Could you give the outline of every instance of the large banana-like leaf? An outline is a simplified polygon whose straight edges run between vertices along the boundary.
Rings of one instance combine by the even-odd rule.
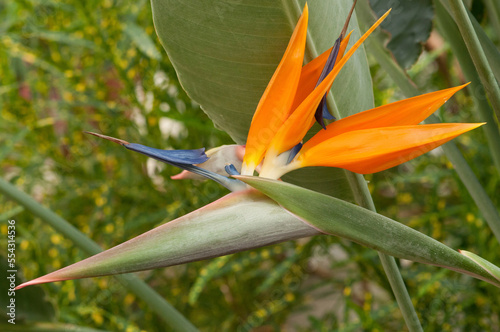
[[[208,0],[204,1],[188,0],[152,0],[153,17],[157,33],[175,69],[182,85],[192,99],[199,103],[217,127],[225,131],[240,145],[245,142],[253,114],[260,98],[282,56],[306,0],[271,1],[267,0]],[[372,83],[364,49],[360,48],[343,69],[333,85],[329,105],[334,114],[344,117],[373,107]],[[351,0],[317,0],[308,2],[310,15],[306,51],[306,62],[332,46],[339,34],[352,4]],[[350,200],[352,196],[343,170],[318,168],[310,179],[323,179],[300,184],[320,191]],[[354,15],[349,26],[354,30],[350,44],[359,39],[360,32]],[[300,176],[291,174],[288,181],[295,182]]]
[[[437,241],[402,224],[378,214],[339,199],[283,182],[255,177],[239,177],[265,194],[252,190],[233,193],[192,213],[156,228],[122,244],[72,265],[21,285],[20,288],[29,285],[64,280],[132,272],[180,264],[228,254],[284,241],[323,233],[340,236],[393,256],[428,264],[440,266],[476,277],[500,287],[499,268],[492,264],[479,258],[471,259]]]

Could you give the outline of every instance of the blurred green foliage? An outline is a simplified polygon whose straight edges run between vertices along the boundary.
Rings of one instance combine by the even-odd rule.
[[[208,148],[231,143],[227,135],[215,129],[209,119],[183,92],[172,68],[155,35],[149,3],[145,1],[87,1],[19,0],[0,3],[0,108],[0,169],[3,176],[69,221],[105,248],[109,248],[215,200],[226,193],[225,189],[212,182],[172,181],[168,177],[178,172],[173,167],[149,161],[144,157],[82,133],[89,130],[158,148]],[[259,331],[287,329],[300,331],[361,330],[399,331],[404,329],[404,323],[376,253],[347,241],[331,237],[316,237],[200,262],[138,274],[203,331],[248,330],[260,327]],[[500,248],[445,156],[437,150],[403,165],[368,177],[379,212],[400,221],[453,247],[467,249],[497,263]],[[425,331],[494,331],[500,329],[498,288],[448,270],[402,261],[402,271]],[[56,309],[55,321],[110,331],[165,331],[164,322],[111,277],[105,277],[43,285],[48,300]],[[15,204],[1,197],[0,216],[17,220],[17,260],[26,279],[32,279],[82,259],[86,256],[68,241]],[[417,83],[430,91],[461,83],[460,73],[445,42],[440,48],[425,52],[410,74]],[[500,178],[492,165],[482,132],[478,129],[456,140],[497,205]],[[460,93],[440,111],[444,121],[475,121],[472,102],[466,93]],[[400,99],[401,94],[382,70],[372,61],[377,105]],[[6,225],[2,220],[0,246],[6,249]],[[438,56],[447,65],[443,68],[436,65]]]

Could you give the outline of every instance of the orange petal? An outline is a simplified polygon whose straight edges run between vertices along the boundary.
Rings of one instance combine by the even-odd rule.
[[[253,117],[246,145],[246,151],[244,159],[244,167],[251,170],[252,174],[254,168],[259,164],[271,140],[276,132],[289,115],[299,80],[302,67],[307,33],[308,9],[306,5],[294,31],[283,57],[262,96]]]
[[[296,93],[294,101],[292,105],[292,110],[296,109],[302,102],[314,89],[333,47],[332,47],[311,61],[303,67],[298,85],[299,87]],[[336,65],[343,56],[351,35],[352,31],[351,31],[340,44],[339,52],[336,61]]]
[[[290,149],[301,141],[314,122],[313,118],[317,107],[322,98],[332,85],[334,80],[344,65],[364,41],[385,18],[389,14],[389,10],[351,47],[345,56],[343,56],[321,83],[316,87],[290,116],[277,132],[271,143],[270,149],[277,153],[281,153]]]
[[[306,143],[307,146],[313,146],[323,141],[349,131],[382,127],[400,126],[407,125],[416,125],[425,119],[440,107],[455,93],[470,83],[460,86],[442,90],[410,98],[378,107],[373,109],[358,113],[336,121],[328,125],[326,129],[319,132]]]
[[[452,123],[448,124],[414,125],[367,129],[347,132],[308,148],[304,145],[303,149],[298,159],[302,167],[311,166],[326,166],[343,168],[357,173],[366,174],[378,172],[403,163],[435,148],[443,144],[461,134],[485,124],[471,123],[473,124]]]

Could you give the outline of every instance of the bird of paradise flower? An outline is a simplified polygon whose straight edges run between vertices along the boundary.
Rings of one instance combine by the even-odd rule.
[[[403,163],[437,147],[465,132],[478,127],[483,123],[467,123],[418,125],[446,102],[451,96],[466,85],[418,96],[365,111],[333,122],[325,127],[323,121],[325,110],[320,105],[341,69],[363,42],[390,12],[385,14],[344,54],[350,36],[338,39],[338,46],[328,50],[306,65],[302,66],[306,41],[308,9],[306,5],[282,59],[263,94],[253,117],[249,132],[241,171],[241,175],[253,175],[257,166],[261,164],[259,177],[277,179],[289,172],[302,167],[315,166],[337,167],[363,174],[375,173]],[[155,149],[98,134],[90,133],[103,138],[113,140],[135,151],[213,179],[232,189],[244,189],[230,179],[223,179],[224,175],[203,170],[203,163],[208,159],[203,150],[165,150]],[[302,140],[316,120],[325,128],[302,145]],[[330,71],[324,72],[329,60],[334,63]],[[225,176],[237,174],[231,171]]]
[[[394,256],[443,267],[471,275],[500,287],[500,270],[495,266],[467,252],[462,255],[435,240],[397,222],[338,199],[274,180],[295,169],[312,166],[338,167],[364,174],[378,172],[408,161],[482,124],[419,124],[442,105],[463,86],[438,91],[382,106],[325,124],[325,119],[333,120],[325,105],[326,96],[334,80],[345,63],[390,12],[385,13],[345,54],[350,35],[344,36],[347,24],[332,48],[304,66],[303,62],[308,20],[308,8],[306,4],[283,57],[262,96],[252,119],[241,170],[229,164],[219,173],[203,167],[208,158],[204,149],[188,150],[161,150],[95,133],[91,134],[120,144],[129,149],[216,181],[234,192],[219,200],[181,218],[163,225],[111,249],[65,268],[20,285],[17,289],[34,284],[136,271],[172,265],[213,257],[292,239],[317,234],[338,235]],[[301,142],[316,120],[323,128],[306,143]],[[254,177],[257,168],[261,173]]]

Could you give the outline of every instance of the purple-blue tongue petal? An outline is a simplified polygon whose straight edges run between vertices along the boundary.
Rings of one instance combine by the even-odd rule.
[[[295,157],[301,149],[303,145],[302,143],[298,143],[297,145],[292,148],[289,155],[287,160],[287,164],[291,163],[291,162]]]
[[[239,173],[238,171],[233,164],[230,164],[225,166],[225,171],[230,175],[240,175],[240,171]]]
[[[341,42],[343,38],[340,36],[335,42],[334,46],[329,56],[321,74],[316,85],[316,87],[321,83],[332,70],[336,61],[340,47]],[[316,110],[315,114],[315,118],[318,123],[325,129],[324,119],[330,120],[335,119],[328,110],[326,102],[326,93],[322,99]]]
[[[316,87],[319,85],[332,70],[335,64],[339,51],[341,43],[345,36],[351,17],[357,2],[357,0],[354,0],[353,4],[346,20],[343,28],[338,39],[336,40],[318,81]],[[315,118],[318,123],[325,129],[324,119],[330,120],[334,120],[335,118],[329,111],[327,106],[326,99],[326,93],[322,99],[316,110],[315,114]]]

